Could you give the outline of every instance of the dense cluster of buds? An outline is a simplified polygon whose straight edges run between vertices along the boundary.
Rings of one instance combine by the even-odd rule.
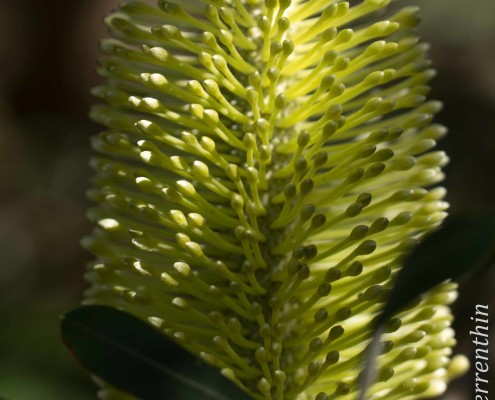
[[[306,400],[354,399],[358,390],[363,353],[370,339],[372,321],[380,310],[406,251],[426,232],[439,224],[446,215],[445,190],[434,185],[442,179],[441,167],[448,161],[444,152],[431,150],[446,131],[431,121],[442,105],[426,99],[433,72],[426,57],[427,45],[420,42],[413,29],[419,20],[417,8],[390,9],[390,0],[186,0],[175,3],[159,0],[156,7],[131,0],[106,19],[113,38],[101,41],[102,57],[99,72],[107,82],[92,92],[107,103],[93,107],[92,118],[108,128],[92,141],[98,154],[91,163],[96,171],[90,196],[98,205],[88,213],[96,228],[84,244],[98,257],[87,272],[86,304],[108,304],[145,319],[193,353],[213,365],[255,399]],[[450,358],[455,340],[448,306],[456,297],[455,284],[446,282],[390,321],[385,328],[377,377],[369,392],[370,399],[404,400],[435,396],[444,391],[447,381],[467,367],[464,358]],[[111,388],[101,393],[111,399]]]

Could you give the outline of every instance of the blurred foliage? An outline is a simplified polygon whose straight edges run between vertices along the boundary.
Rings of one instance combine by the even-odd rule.
[[[59,315],[77,305],[85,286],[82,277],[90,256],[79,247],[79,239],[91,229],[84,216],[88,203],[84,196],[90,173],[87,163],[90,152],[88,139],[100,129],[88,121],[87,112],[92,101],[87,91],[99,81],[94,71],[97,55],[97,41],[106,34],[101,18],[118,4],[118,0],[1,0],[0,5],[0,323],[0,397],[9,400],[87,400],[95,398],[95,390],[90,380],[64,349],[59,337]],[[453,211],[485,205],[492,208],[495,189],[495,140],[493,134],[495,123],[495,52],[495,1],[485,0],[469,3],[464,0],[396,0],[400,4],[416,4],[423,8],[422,37],[432,44],[431,56],[439,73],[433,84],[432,97],[443,101],[446,106],[438,121],[449,127],[451,133],[440,145],[450,156],[451,162],[446,171],[446,184]],[[459,351],[469,354],[472,350],[468,334],[470,326],[469,318],[476,303],[489,303],[494,308],[495,277],[491,276],[461,288],[460,299],[456,304]],[[443,399],[472,399],[471,389],[475,375],[471,373],[453,385]]]

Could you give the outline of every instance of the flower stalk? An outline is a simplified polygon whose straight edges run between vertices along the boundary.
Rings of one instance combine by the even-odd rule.
[[[213,365],[255,399],[298,400],[353,399],[357,395],[363,353],[370,339],[372,322],[380,310],[406,252],[446,216],[445,190],[435,186],[443,177],[441,169],[448,159],[444,152],[432,150],[447,130],[431,121],[442,105],[427,100],[428,82],[434,75],[426,56],[427,46],[420,42],[413,28],[419,20],[415,6],[393,12],[386,9],[391,0],[363,0],[357,4],[336,0],[230,0],[170,2],[159,0],[156,8],[136,1],[127,2],[105,20],[113,37],[100,42],[104,56],[97,71],[107,80],[92,93],[106,103],[92,108],[91,117],[108,128],[92,141],[98,155],[91,161],[96,173],[89,195],[98,205],[88,212],[96,230],[83,242],[98,258],[88,269],[86,304],[105,304],[126,310],[148,321],[194,354]],[[369,399],[414,399],[437,396],[445,390],[446,382],[467,369],[464,357],[451,358],[455,342],[448,305],[456,298],[456,284],[445,282],[387,323],[376,381],[369,391]]]

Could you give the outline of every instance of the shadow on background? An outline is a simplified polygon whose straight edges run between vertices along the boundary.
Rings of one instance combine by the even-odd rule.
[[[0,329],[0,396],[10,400],[86,400],[95,398],[95,390],[89,378],[72,360],[59,339],[58,316],[77,305],[85,286],[83,279],[85,265],[92,257],[78,246],[80,238],[91,230],[83,214],[89,205],[84,195],[89,179],[89,138],[101,129],[88,120],[87,113],[92,100],[87,92],[100,81],[94,72],[98,39],[107,35],[101,20],[118,2],[114,0],[27,0],[21,1],[3,0],[0,4]],[[437,120],[450,128],[450,134],[440,145],[450,156],[451,162],[446,169],[446,182],[452,211],[476,207],[493,207],[495,167],[495,75],[492,70],[495,63],[495,1],[481,0],[467,6],[465,0],[419,0],[413,3],[423,6],[423,38],[432,44],[431,56],[439,73],[433,84],[432,98],[443,100],[445,108]],[[495,279],[493,275],[461,287],[460,300],[454,305],[459,351],[469,355],[473,351],[468,334],[475,304],[490,304],[494,310]],[[474,398],[474,374],[472,370],[463,379],[456,381],[442,400],[466,400]],[[494,369],[495,351],[493,347],[491,354]]]

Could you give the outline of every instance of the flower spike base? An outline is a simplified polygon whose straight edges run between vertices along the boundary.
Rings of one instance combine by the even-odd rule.
[[[445,217],[444,189],[436,186],[448,157],[441,151],[431,150],[447,130],[431,121],[442,105],[426,99],[434,72],[426,58],[427,45],[421,43],[413,29],[419,19],[415,6],[392,12],[387,7],[391,0],[365,0],[351,3],[338,0],[188,0],[175,3],[159,0],[155,7],[131,0],[105,20],[113,37],[100,42],[104,55],[98,70],[107,83],[92,92],[107,103],[93,107],[91,117],[108,128],[92,141],[98,154],[91,162],[96,171],[90,196],[98,205],[88,212],[96,230],[84,243],[97,257],[87,274],[86,304],[105,304],[123,309],[150,322],[194,354],[213,365],[255,399],[304,400],[356,399],[363,354],[370,340],[372,322],[380,310],[406,251]],[[385,328],[376,381],[367,393],[370,399],[404,400],[438,396],[450,379],[467,369],[464,357],[450,358],[455,342],[448,305],[456,298],[455,283],[444,283],[390,321]],[[111,397],[111,389],[101,393]]]

